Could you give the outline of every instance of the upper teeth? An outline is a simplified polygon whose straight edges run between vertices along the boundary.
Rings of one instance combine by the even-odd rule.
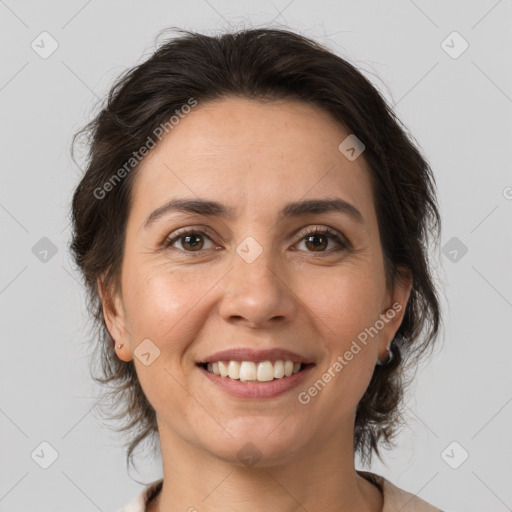
[[[276,378],[288,377],[299,372],[301,366],[300,362],[278,360],[273,363],[270,361],[265,361],[257,363],[250,361],[220,361],[207,364],[207,370],[210,372],[220,376],[243,381],[255,380],[260,381],[270,381]]]

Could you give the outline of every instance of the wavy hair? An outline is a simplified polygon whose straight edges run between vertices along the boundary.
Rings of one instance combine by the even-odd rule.
[[[127,466],[135,449],[143,440],[158,437],[156,414],[140,386],[133,361],[125,362],[117,357],[112,339],[105,323],[97,283],[100,276],[107,287],[118,287],[133,182],[137,165],[103,197],[98,198],[98,191],[145,143],[150,135],[193,97],[200,103],[228,97],[242,97],[264,101],[294,99],[312,104],[328,112],[366,145],[363,156],[369,167],[384,259],[387,284],[392,287],[398,280],[412,276],[413,285],[403,319],[391,346],[393,358],[389,364],[375,367],[371,381],[357,408],[354,435],[354,450],[364,462],[371,463],[373,451],[380,457],[379,444],[393,445],[392,439],[402,423],[404,390],[411,381],[406,370],[416,368],[421,357],[431,350],[437,338],[441,323],[441,314],[427,249],[439,241],[441,227],[433,173],[413,138],[378,91],[356,67],[319,43],[288,30],[263,28],[245,30],[213,36],[177,29],[180,34],[165,41],[142,63],[126,71],[116,80],[96,117],[73,137],[72,155],[79,139],[88,147],[86,168],[72,198],[72,238],[70,249],[83,276],[88,294],[88,307],[95,325],[92,368],[100,373],[92,377],[102,385],[103,395],[99,405],[107,419],[123,419],[123,424],[115,430],[126,432]]]

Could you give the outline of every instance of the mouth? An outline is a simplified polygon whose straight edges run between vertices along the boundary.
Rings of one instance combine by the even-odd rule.
[[[316,365],[312,363],[303,363],[299,361],[287,360],[244,361],[226,360],[196,363],[197,367],[203,376],[217,389],[238,399],[253,399],[258,400],[276,399],[281,396],[286,396],[294,389],[303,384]]]
[[[252,383],[265,382],[270,382],[282,379],[286,379],[303,372],[310,367],[315,365],[312,363],[306,363],[298,361],[280,359],[273,361],[269,360],[261,361],[248,361],[222,360],[211,362],[202,362],[195,364],[210,374],[229,380]]]

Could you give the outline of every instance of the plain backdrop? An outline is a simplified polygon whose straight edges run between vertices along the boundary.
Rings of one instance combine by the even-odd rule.
[[[224,30],[264,26],[290,28],[319,41],[357,65],[394,106],[401,120],[413,132],[436,175],[443,225],[441,250],[431,254],[438,271],[445,324],[439,349],[429,364],[422,367],[406,402],[409,425],[396,439],[400,446],[370,468],[403,488],[448,511],[512,510],[512,388],[511,384],[512,346],[510,335],[512,304],[511,269],[512,159],[512,73],[510,63],[512,40],[512,1],[371,1],[297,0],[233,1],[224,0],[158,1],[30,1],[0,0],[0,46],[1,164],[0,217],[2,232],[0,275],[1,348],[0,369],[0,511],[114,511],[127,504],[143,485],[161,476],[160,461],[140,463],[139,472],[127,472],[120,438],[102,426],[92,411],[98,389],[89,376],[89,343],[84,291],[69,255],[69,202],[81,172],[70,158],[71,135],[92,118],[97,98],[103,98],[117,75],[151,55],[158,32],[170,25],[214,34]]]

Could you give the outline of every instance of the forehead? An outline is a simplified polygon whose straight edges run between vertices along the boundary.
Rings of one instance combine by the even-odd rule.
[[[297,101],[277,101],[267,102],[238,98],[228,98],[199,104],[175,126],[140,164],[134,185],[132,210],[134,215],[143,215],[176,197],[200,197],[220,201],[241,213],[245,209],[271,214],[274,204],[276,213],[282,204],[307,198],[338,197],[352,204],[361,211],[367,223],[375,216],[369,171],[362,156],[351,162],[339,151],[338,146],[350,133],[326,111],[313,105]]]

